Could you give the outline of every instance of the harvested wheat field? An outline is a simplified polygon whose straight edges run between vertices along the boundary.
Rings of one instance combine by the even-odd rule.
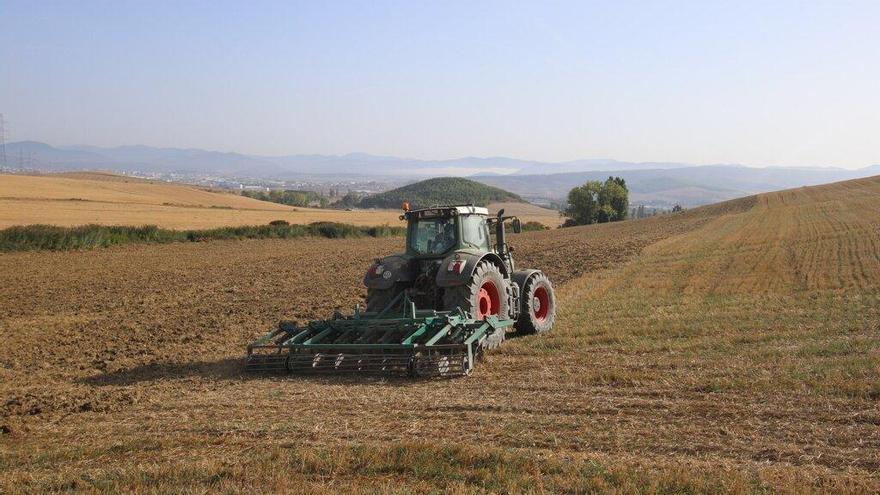
[[[651,219],[510,236],[520,266],[544,268],[557,284],[560,308],[557,326],[549,334],[511,339],[463,379],[417,381],[377,378],[252,376],[241,373],[243,347],[282,318],[313,319],[362,301],[361,276],[370,259],[398,249],[401,239],[224,241],[162,245],[121,246],[85,252],[32,252],[0,255],[0,429],[0,492],[131,491],[150,493],[409,493],[422,492],[811,493],[877,493],[880,483],[880,177],[757,196]]]
[[[219,227],[247,225],[263,225],[279,219],[298,224],[325,221],[342,222],[360,226],[399,225],[399,212],[387,210],[361,210],[355,211],[294,207],[252,199],[230,192],[222,192],[184,185],[149,181],[102,173],[76,173],[47,175],[16,175],[0,174],[0,228],[16,225],[41,224],[72,226],[87,224],[114,225],[151,225],[171,229],[205,229]]]
[[[494,214],[501,209],[505,209],[505,215],[514,215],[520,218],[524,222],[537,222],[551,228],[557,228],[564,220],[559,211],[543,207],[526,202],[496,202],[488,205],[490,212]]]

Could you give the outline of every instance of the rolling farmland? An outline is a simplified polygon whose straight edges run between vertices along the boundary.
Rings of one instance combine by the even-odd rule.
[[[123,246],[84,252],[31,252],[0,255],[0,432],[0,491],[12,493],[75,489],[158,492],[423,492],[435,488],[455,492],[555,492],[876,493],[880,486],[880,177],[765,194],[646,220],[512,235],[519,263],[545,269],[558,286],[560,312],[557,327],[549,334],[511,339],[465,379],[428,381],[250,376],[241,374],[243,346],[282,318],[310,319],[362,301],[361,278],[369,260],[399,248],[400,239],[222,241],[186,244]]]
[[[155,182],[111,174],[91,172],[32,176],[0,174],[0,229],[16,225],[43,224],[66,226],[89,224],[133,226],[152,225],[169,229],[206,229],[231,226],[264,225],[273,220],[285,220],[293,224],[304,224],[323,221],[346,223],[359,226],[402,225],[398,210],[344,210],[295,207],[248,198],[231,192],[224,192],[179,184]],[[489,209],[507,208],[509,213],[519,215],[523,221],[535,221],[555,228],[560,222],[559,212],[526,203],[495,203]]]
[[[382,210],[345,211],[325,209],[294,207],[247,198],[237,194],[213,191],[191,186],[153,182],[100,173],[82,173],[54,176],[0,175],[0,228],[16,225],[41,224],[72,226],[94,223],[105,225],[152,225],[172,229],[204,229],[227,226],[250,225],[263,225],[278,218],[296,224],[324,221],[344,222],[356,225],[369,226],[399,223],[397,211]]]

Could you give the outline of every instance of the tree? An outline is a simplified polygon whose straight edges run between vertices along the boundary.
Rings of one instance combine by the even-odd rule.
[[[563,213],[571,219],[575,225],[583,225],[595,223],[597,220],[599,204],[599,195],[602,189],[602,184],[597,181],[589,181],[583,185],[573,188],[568,195],[568,206]]]
[[[617,177],[609,177],[604,183],[597,181],[590,181],[581,186],[576,187],[569,192],[568,199],[568,206],[563,213],[571,221],[566,221],[564,225],[583,225],[616,221],[625,219],[629,212],[628,192],[624,179]]]
[[[624,179],[617,177],[609,177],[604,184],[603,192],[606,200],[601,203],[604,205],[609,205],[614,212],[613,217],[608,221],[616,221],[623,220],[627,218],[629,208],[628,191]]]

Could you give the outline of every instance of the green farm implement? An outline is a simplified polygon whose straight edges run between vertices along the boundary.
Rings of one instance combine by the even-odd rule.
[[[484,352],[500,344],[504,337],[505,328],[513,324],[513,320],[503,320],[491,315],[482,320],[471,319],[463,311],[445,312],[416,310],[414,303],[408,301],[402,314],[392,316],[373,313],[361,313],[358,307],[353,316],[335,315],[333,319],[313,321],[301,327],[289,322],[281,322],[278,328],[248,347],[247,368],[253,371],[306,374],[311,373],[381,373],[404,374],[415,377],[428,377],[468,375]]]
[[[468,375],[484,352],[499,345],[510,328],[524,334],[545,332],[553,327],[556,311],[554,290],[547,276],[535,269],[516,269],[512,254],[514,249],[506,243],[505,221],[510,219],[515,233],[521,231],[519,219],[503,216],[503,210],[491,218],[487,209],[470,205],[459,205],[410,210],[405,206],[401,219],[407,220],[407,252],[376,259],[363,278],[367,290],[366,311],[356,308],[353,315],[335,314],[331,319],[311,321],[303,326],[283,320],[276,329],[247,347],[246,369],[253,371],[303,373],[398,373],[418,377],[455,376]]]

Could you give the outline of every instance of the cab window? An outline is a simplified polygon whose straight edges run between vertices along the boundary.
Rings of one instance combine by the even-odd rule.
[[[462,228],[463,242],[468,245],[483,250],[489,250],[488,230],[486,224],[482,216],[476,215],[467,215],[462,217]]]
[[[410,248],[416,253],[420,255],[437,255],[445,253],[455,246],[456,242],[456,232],[455,219],[451,217],[444,218],[429,218],[421,219],[415,222],[410,233]]]

